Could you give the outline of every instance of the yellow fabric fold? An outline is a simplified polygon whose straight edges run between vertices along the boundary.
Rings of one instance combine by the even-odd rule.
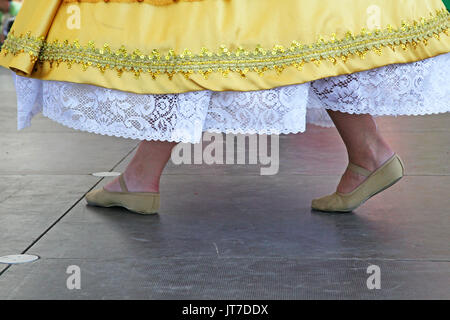
[[[53,23],[54,18],[63,0],[28,0],[23,5],[18,15],[14,24],[14,29],[19,31],[21,33],[29,33],[36,37],[46,38],[48,32]],[[25,52],[15,55],[5,55],[0,58],[0,65],[11,69],[20,75],[30,75],[36,62],[29,53],[33,51],[33,48],[23,48]],[[40,48],[35,49],[40,51]]]
[[[179,2],[188,2],[205,1],[203,0],[63,0],[65,4],[66,3],[73,3],[88,2],[92,3],[101,2],[113,2],[132,3],[145,3],[158,6],[162,6],[175,4]],[[229,1],[231,0],[227,0],[225,1]]]
[[[448,35],[449,15],[441,0],[339,0],[282,0],[207,0],[195,2],[180,2],[167,6],[156,6],[141,2],[92,2],[68,3],[57,1],[34,0],[25,2],[0,57],[0,64],[34,78],[84,83],[136,93],[176,93],[207,89],[217,91],[251,91],[307,82],[322,78],[366,70],[390,64],[413,62],[449,52],[450,40]]]

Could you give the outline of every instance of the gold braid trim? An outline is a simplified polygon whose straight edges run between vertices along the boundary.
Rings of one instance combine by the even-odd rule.
[[[31,36],[30,32],[24,35],[17,36],[11,33],[5,42],[2,51],[3,55],[25,53],[29,54],[31,62],[50,63],[50,68],[55,64],[66,63],[70,69],[73,64],[81,65],[84,71],[90,67],[98,68],[102,73],[106,70],[116,70],[119,76],[124,72],[133,72],[138,78],[143,72],[151,74],[154,79],[161,74],[167,74],[170,80],[176,74],[182,74],[188,78],[190,74],[197,73],[203,74],[206,79],[211,72],[219,72],[226,76],[231,72],[236,72],[244,76],[249,72],[256,72],[261,75],[268,70],[276,70],[279,74],[287,67],[292,66],[301,71],[305,63],[314,63],[320,65],[324,59],[336,64],[340,58],[343,62],[358,55],[362,60],[370,50],[382,56],[382,48],[389,47],[394,51],[398,48],[405,50],[409,48],[415,49],[420,42],[427,46],[427,40],[433,37],[439,39],[444,33],[447,37],[450,23],[450,13],[446,10],[438,10],[431,18],[415,21],[411,24],[403,22],[401,27],[396,29],[389,25],[385,30],[368,31],[363,29],[359,35],[354,35],[349,31],[343,39],[337,39],[334,33],[329,41],[325,41],[322,36],[317,43],[307,44],[301,44],[295,40],[288,48],[276,44],[272,49],[263,48],[259,45],[251,51],[240,47],[232,51],[223,44],[217,52],[210,51],[206,48],[202,48],[200,53],[194,54],[188,49],[179,54],[172,50],[163,53],[155,49],[150,53],[144,53],[137,49],[129,53],[124,46],[116,50],[111,49],[107,43],[98,49],[93,41],[89,41],[87,45],[83,46],[76,40],[71,43],[67,40],[48,42],[42,37],[38,38]]]
[[[173,4],[179,2],[193,2],[204,1],[202,0],[63,0],[63,3],[96,3],[100,2],[107,3],[111,2],[132,3],[146,3],[157,6],[163,6]]]

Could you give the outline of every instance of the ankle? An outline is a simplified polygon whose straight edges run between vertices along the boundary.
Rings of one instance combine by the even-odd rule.
[[[365,168],[371,171],[375,170],[391,157],[394,155],[393,151],[383,138],[377,137],[371,141],[366,142],[364,146],[358,150],[355,150],[355,152],[349,152],[348,154],[350,162]]]
[[[131,172],[126,170],[123,174],[127,187],[130,192],[159,192],[160,176],[154,176],[154,175],[135,172]]]

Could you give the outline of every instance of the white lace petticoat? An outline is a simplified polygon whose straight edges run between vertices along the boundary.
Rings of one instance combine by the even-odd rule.
[[[45,81],[15,76],[18,105],[18,131],[30,125],[32,117],[41,112],[47,117],[59,123],[75,129],[106,135],[143,140],[156,140],[197,143],[201,140],[202,132],[254,134],[283,134],[305,132],[306,122],[329,127],[333,125],[325,109],[355,114],[370,114],[374,116],[389,115],[420,115],[450,112],[450,53],[412,63],[390,65],[362,72],[328,78],[297,85],[286,86],[268,90],[245,92],[225,92],[201,91],[178,94],[136,94],[89,85],[55,81]]]

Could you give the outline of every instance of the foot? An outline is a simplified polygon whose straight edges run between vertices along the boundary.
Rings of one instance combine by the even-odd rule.
[[[388,160],[394,155],[394,152],[387,146],[380,149],[376,153],[360,154],[357,159],[350,160],[351,162],[372,172],[380,167]],[[347,168],[342,177],[337,187],[336,191],[343,194],[352,192],[354,190],[368,178],[358,174],[352,171]]]
[[[136,172],[129,172],[128,173],[126,169],[123,175],[126,185],[129,192],[159,192],[159,178],[155,179],[150,177],[146,179],[143,175]],[[118,176],[116,178],[104,186],[104,189],[111,192],[122,192]]]
[[[327,212],[338,212],[343,213],[348,212],[352,212],[372,197],[390,187],[400,180],[404,175],[404,165],[401,159],[398,155],[394,155],[380,166],[376,171],[376,175],[371,175],[371,172],[353,164],[349,169],[355,172],[360,173],[367,177],[361,188],[358,188],[352,192],[343,194],[339,193],[335,193],[319,198],[313,199],[311,205],[312,210]]]

